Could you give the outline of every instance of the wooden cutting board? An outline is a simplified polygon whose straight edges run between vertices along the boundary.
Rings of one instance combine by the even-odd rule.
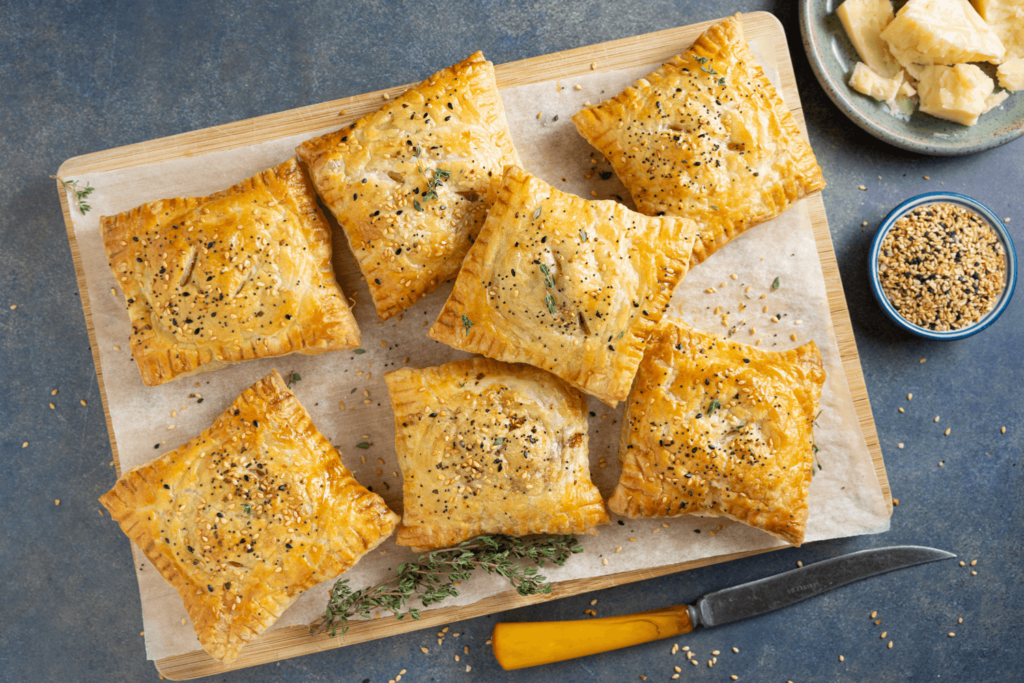
[[[390,617],[354,623],[345,636],[311,635],[305,627],[290,627],[269,632],[252,642],[230,667],[226,667],[201,650],[155,661],[158,671],[169,680],[184,680],[257,665],[485,615],[531,604],[597,590],[765,552],[760,550],[593,578],[554,583],[551,595],[523,597],[510,590],[467,606],[431,609],[418,621]],[[411,86],[406,85],[73,158],[63,164],[57,175],[68,179],[85,173],[102,172],[251,145],[287,136],[346,124],[379,108],[383,95],[396,96]],[[712,22],[706,22],[509,63],[495,67],[500,89],[601,71],[619,70],[665,60],[687,48]],[[891,495],[821,196],[806,198],[827,290],[832,321],[848,384],[860,423],[890,514],[892,509]],[[806,129],[787,42],[781,22],[769,13],[758,12],[742,15],[747,40],[771,44],[781,82],[781,94],[806,137]],[[73,256],[117,472],[122,473],[108,408],[81,257],[73,227],[67,194],[58,184],[71,250]]]

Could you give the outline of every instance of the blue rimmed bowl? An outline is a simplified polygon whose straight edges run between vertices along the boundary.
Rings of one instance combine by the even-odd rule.
[[[947,192],[933,192],[916,196],[903,202],[890,212],[882,222],[871,244],[868,267],[869,280],[873,295],[885,314],[896,324],[905,330],[922,338],[946,341],[962,339],[981,332],[997,320],[1007,307],[1012,297],[1016,283],[1017,259],[1012,239],[1002,222],[987,206],[968,196]],[[974,212],[985,220],[1003,243],[1006,260],[1005,286],[999,299],[991,310],[977,322],[965,328],[948,331],[933,331],[914,324],[902,317],[886,296],[880,283],[878,261],[883,240],[899,218],[911,211],[922,206],[941,203],[957,204]]]

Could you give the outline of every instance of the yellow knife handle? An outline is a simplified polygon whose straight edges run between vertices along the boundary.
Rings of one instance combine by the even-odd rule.
[[[680,605],[628,615],[573,621],[547,622],[500,623],[495,626],[492,636],[493,650],[500,665],[507,671],[596,654],[687,633],[693,630],[693,623],[687,605]]]

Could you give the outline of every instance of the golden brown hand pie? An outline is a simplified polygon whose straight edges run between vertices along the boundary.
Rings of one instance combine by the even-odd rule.
[[[135,542],[164,578],[178,590],[204,650],[228,665],[249,641],[270,627],[304,590],[344,572],[391,534],[399,520],[381,498],[361,486],[344,466],[336,449],[320,434],[299,402],[275,371],[242,393],[205,433],[154,461],[131,469],[100,500],[130,539]]]
[[[595,534],[595,526],[609,521],[601,495],[589,478],[586,401],[578,392],[546,372],[524,365],[512,365],[480,357],[422,369],[404,368],[385,375],[395,415],[397,452],[404,479],[404,512],[396,543],[423,549],[445,548],[482,534],[528,535],[533,534]]]
[[[385,320],[401,312],[456,274],[495,197],[504,165],[519,163],[509,132],[492,65],[479,51],[461,63],[437,73],[377,111],[334,133],[308,141],[296,148],[299,156],[308,166],[317,191],[342,226],[368,285],[379,316]]]
[[[508,362],[525,362],[546,370],[612,406],[627,396],[649,332],[660,319],[677,284],[685,276],[697,226],[692,220],[639,215],[612,201],[589,201],[561,192],[515,166],[506,169],[501,192],[478,238],[466,258],[449,299],[428,336],[457,348]]]
[[[331,267],[331,229],[318,207],[311,183],[294,158],[209,197],[156,200],[115,216],[101,218],[101,230],[110,267],[125,296],[132,325],[131,348],[145,385],[152,386],[234,362],[297,352],[311,354],[355,348],[360,344],[360,333]]]
[[[667,319],[652,334],[627,405],[620,442],[621,479],[608,503],[611,510],[631,518],[675,516],[694,513],[731,518],[772,534],[796,546],[803,542],[808,510],[808,490],[812,479],[813,441],[812,427],[825,377],[820,354],[814,342],[783,352],[766,351],[703,333]]]
[[[690,48],[612,99],[578,112],[572,118],[582,136],[604,154],[631,195],[639,211],[651,215],[676,215],[694,218],[700,226],[699,239],[693,250],[691,266],[696,265],[748,228],[778,216],[796,200],[826,186],[813,153],[789,111],[753,57],[744,38],[738,14],[708,29]]]

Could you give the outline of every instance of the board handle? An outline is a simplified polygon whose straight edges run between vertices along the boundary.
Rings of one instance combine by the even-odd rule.
[[[635,614],[583,620],[552,622],[499,623],[495,626],[492,636],[493,650],[500,665],[507,671],[596,654],[687,633],[694,629],[688,606],[680,605]]]

